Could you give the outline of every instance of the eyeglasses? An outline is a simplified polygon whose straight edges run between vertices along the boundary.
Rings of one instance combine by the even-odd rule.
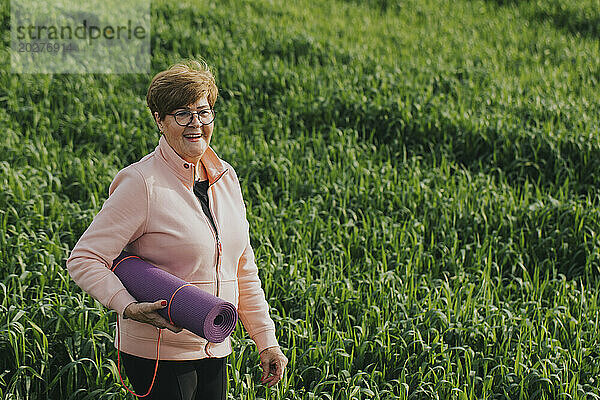
[[[185,110],[179,111],[175,113],[169,113],[165,114],[174,116],[175,121],[178,125],[186,127],[192,123],[194,114],[196,114],[201,125],[208,125],[214,121],[215,117],[215,111],[212,109],[204,109],[196,111]]]

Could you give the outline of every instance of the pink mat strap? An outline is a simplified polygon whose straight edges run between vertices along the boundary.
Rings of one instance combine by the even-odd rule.
[[[127,259],[134,258],[142,259],[138,256],[133,255],[125,257],[115,264],[110,270],[114,272],[118,265],[122,262]]]
[[[169,303],[167,311],[169,319],[169,321],[173,326],[174,324],[173,320],[172,322],[171,313],[171,305],[175,296],[176,295],[178,291],[187,286],[194,286],[190,283],[189,283],[182,285],[174,291],[169,301]]]

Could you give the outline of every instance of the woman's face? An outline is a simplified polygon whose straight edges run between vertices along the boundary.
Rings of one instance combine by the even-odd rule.
[[[165,115],[164,121],[159,120],[158,113],[155,113],[155,118],[160,129],[168,143],[183,160],[196,165],[208,147],[211,139],[214,126],[214,121],[207,125],[204,125],[200,122],[198,114],[194,113],[191,122],[186,126],[180,126],[176,121],[174,115]],[[194,111],[210,110],[211,108],[206,97],[204,97],[191,104],[186,107],[173,110],[170,114],[174,114],[178,112],[187,110]]]

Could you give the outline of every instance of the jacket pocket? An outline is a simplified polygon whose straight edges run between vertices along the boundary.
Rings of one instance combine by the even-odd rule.
[[[238,309],[238,290],[237,279],[232,280],[224,280],[220,282],[220,293],[219,297],[222,299],[231,303]]]

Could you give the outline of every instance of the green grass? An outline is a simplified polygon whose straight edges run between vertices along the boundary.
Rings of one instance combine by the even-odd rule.
[[[153,74],[184,57],[203,57],[214,67],[220,92],[213,148],[236,168],[242,184],[260,273],[282,346],[291,363],[280,387],[268,390],[259,385],[260,370],[255,347],[239,326],[234,334],[234,352],[230,358],[230,399],[600,399],[600,298],[600,134],[600,24],[599,0],[535,1],[332,1],[328,2],[230,1],[197,4],[154,2],[152,9]],[[159,139],[144,100],[151,75],[14,75],[5,60],[0,72],[0,396],[7,399],[128,399],[118,381],[112,337],[116,317],[76,287],[63,267],[70,250],[100,208],[115,172],[151,151]],[[0,3],[2,26],[10,25],[8,3]],[[6,60],[9,32],[3,31],[2,59]]]

